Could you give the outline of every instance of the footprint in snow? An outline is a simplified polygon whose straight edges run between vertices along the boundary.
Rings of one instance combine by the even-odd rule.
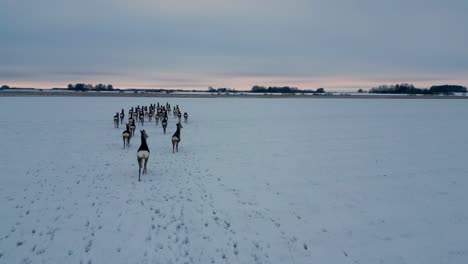
[[[36,251],[36,255],[42,255],[46,250],[46,248],[41,248]]]
[[[89,240],[85,248],[85,252],[87,253],[91,250],[92,246],[93,240]]]

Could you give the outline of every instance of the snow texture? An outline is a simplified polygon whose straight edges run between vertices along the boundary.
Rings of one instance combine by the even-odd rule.
[[[168,132],[164,135],[160,124],[144,122],[150,152],[147,174],[138,182],[137,150],[140,143],[139,125],[128,149],[123,149],[122,136],[125,125],[114,128],[113,115],[124,107],[127,121],[129,107],[159,102],[157,98],[141,98],[0,97],[0,263],[393,263],[468,263],[468,165],[467,158],[468,104],[462,100],[306,99],[206,99],[172,98],[167,101],[190,115],[181,132],[183,138],[178,153],[172,154],[171,134],[176,130],[176,117],[169,117]]]

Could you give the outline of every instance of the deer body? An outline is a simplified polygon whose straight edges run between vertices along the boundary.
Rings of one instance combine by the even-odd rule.
[[[129,120],[129,126],[131,134],[131,136],[134,136],[135,131],[136,127],[135,122],[135,118],[134,120],[133,118]]]
[[[181,140],[180,132],[181,132],[182,125],[179,122],[177,125],[177,129],[175,133],[174,133],[172,137],[173,152],[174,154],[174,150],[178,152],[178,145]]]
[[[130,147],[130,139],[132,134],[129,127],[129,124],[126,124],[126,130],[122,133],[123,141],[123,146],[125,149],[126,145],[128,147]]]
[[[166,133],[166,129],[168,120],[167,117],[163,117],[162,121],[162,125],[164,133],[165,135]]]
[[[119,113],[116,113],[116,115],[114,115],[114,127],[117,128],[119,127]]]
[[[146,141],[147,137],[148,137],[145,131],[146,130],[141,130],[141,144],[139,148],[137,153],[137,157],[139,168],[139,176],[138,180],[141,181],[141,173],[146,174],[147,172],[147,163],[150,153],[150,151]],[[143,167],[143,172],[142,170]]]

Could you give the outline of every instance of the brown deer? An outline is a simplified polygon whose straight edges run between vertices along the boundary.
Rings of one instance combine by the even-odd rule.
[[[168,121],[168,119],[167,116],[163,117],[162,122],[161,121],[164,133],[165,134],[166,134],[166,130]]]
[[[130,139],[132,134],[131,133],[128,122],[126,125],[126,130],[122,133],[123,141],[123,146],[125,149],[126,145],[128,147],[130,147]]]
[[[139,176],[138,180],[141,181],[141,173],[146,174],[147,172],[147,163],[150,153],[146,140],[148,136],[145,131],[146,130],[140,130],[141,134],[141,144],[139,148],[137,153],[137,157],[139,168]],[[142,169],[143,167],[143,171],[142,173]]]
[[[119,113],[117,112],[114,116],[114,127],[117,128],[119,127]]]
[[[183,128],[181,124],[179,123],[177,123],[177,129],[175,133],[174,133],[172,137],[173,152],[174,154],[174,148],[178,153],[178,145],[181,140],[180,131],[181,133],[181,128]]]

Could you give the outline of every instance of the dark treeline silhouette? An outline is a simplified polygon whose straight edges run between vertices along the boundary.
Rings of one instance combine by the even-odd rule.
[[[394,94],[423,94],[427,95],[436,94],[452,94],[457,92],[459,93],[463,93],[467,92],[467,88],[462,86],[456,85],[447,85],[433,86],[428,89],[424,88],[416,88],[411,84],[404,84],[389,85],[382,85],[376,88],[372,88],[369,92],[371,93]]]
[[[95,86],[94,86],[91,84],[78,83],[74,85],[72,84],[70,84],[67,86],[68,90],[74,90],[85,91],[89,90],[108,91],[114,90],[113,85],[98,84]]]
[[[208,92],[214,93],[212,92],[223,93],[238,93],[238,91],[234,89],[228,88],[214,88],[210,86],[208,89]]]
[[[451,93],[465,93],[467,92],[467,88],[463,86],[457,85],[441,85],[439,86],[432,86],[429,90],[430,92],[435,94],[438,93],[450,94]]]
[[[301,93],[324,93],[326,89],[322,88],[318,88],[317,90],[305,90],[299,89],[295,87],[283,86],[285,87],[271,87],[257,86],[257,85],[252,87],[251,92],[254,93],[282,93],[286,94]]]
[[[33,90],[37,90],[34,88],[27,88],[25,87],[21,88],[15,87],[11,87],[7,85],[3,85],[0,87],[0,91],[7,90],[23,90],[21,91],[30,90],[28,91]],[[41,91],[43,90],[41,89],[37,89]]]

